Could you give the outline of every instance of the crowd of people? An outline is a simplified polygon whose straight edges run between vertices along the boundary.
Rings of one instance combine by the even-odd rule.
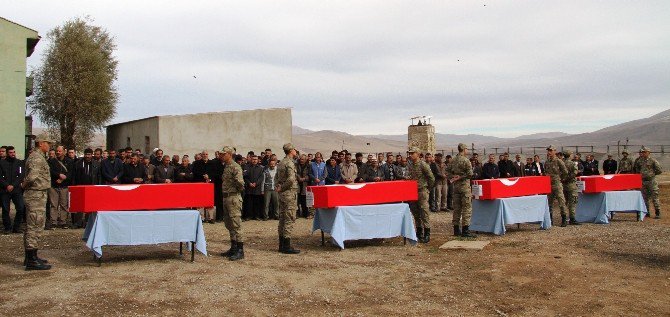
[[[297,196],[292,217],[313,218],[314,210],[307,205],[306,190],[308,186],[377,182],[411,179],[419,181],[419,201],[411,204],[419,241],[426,243],[430,241],[430,224],[428,212],[449,211],[454,210],[454,234],[474,238],[468,231],[471,194],[469,187],[472,180],[548,175],[552,178],[552,192],[549,196],[551,206],[555,199],[561,210],[562,226],[566,225],[568,215],[572,224],[578,224],[574,218],[574,209],[576,202],[576,189],[574,182],[577,176],[600,175],[600,165],[593,155],[587,155],[584,161],[579,153],[574,155],[569,151],[560,152],[550,145],[543,161],[538,154],[523,160],[519,153],[512,162],[507,152],[497,157],[491,153],[483,165],[477,153],[467,156],[467,146],[459,143],[459,153],[455,158],[450,155],[422,153],[413,146],[405,155],[389,153],[367,154],[333,150],[327,158],[321,152],[300,154],[289,144],[285,145],[281,172],[278,167],[278,157],[268,148],[258,154],[250,150],[244,157],[231,147],[215,152],[211,159],[207,150],[194,154],[192,162],[189,155],[166,155],[158,148],[149,154],[144,154],[138,149],[127,148],[117,150],[85,149],[79,158],[74,150],[59,146],[52,148],[46,143],[49,183],[45,190],[47,194],[46,213],[45,229],[85,227],[87,219],[83,213],[69,213],[68,187],[76,185],[92,185],[184,183],[200,182],[213,183],[215,200],[213,208],[201,208],[202,220],[209,223],[224,221],[229,228],[230,215],[225,214],[224,201],[233,194],[241,197],[241,221],[280,219],[280,251],[284,248],[285,253],[298,253],[282,240],[281,202],[286,210],[287,196],[280,194],[283,185],[292,190],[290,183],[295,180]],[[25,206],[22,191],[26,167],[23,161],[16,158],[16,150],[11,146],[1,146],[0,151],[0,188],[4,233],[21,232],[21,225],[26,219]],[[653,177],[661,173],[660,164],[649,156],[649,150],[643,147],[638,158],[634,162],[624,150],[618,163],[610,154],[601,166],[605,174],[642,173],[644,202],[652,199],[659,219],[658,186]],[[232,245],[229,256],[238,241],[241,246],[241,234],[230,228]],[[16,207],[15,221],[10,219],[10,201]],[[235,169],[239,167],[242,175],[225,167],[229,165]],[[239,190],[235,181],[239,175]]]

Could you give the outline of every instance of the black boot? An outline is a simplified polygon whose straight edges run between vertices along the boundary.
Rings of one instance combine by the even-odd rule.
[[[553,222],[553,213],[551,209],[550,210],[549,212],[550,216],[550,225],[554,226],[552,225],[554,225]]]
[[[418,242],[423,243],[424,235],[424,229],[422,227],[418,227],[417,225],[416,229],[416,233],[417,239]]]
[[[26,266],[25,271],[32,270],[47,270],[51,269],[51,265],[46,264],[39,261],[37,257],[37,251],[36,249],[34,250],[26,250]]]
[[[581,225],[581,223],[577,222],[575,218],[574,217],[570,217],[570,221],[569,224],[572,225]]]
[[[237,242],[236,244],[236,248],[235,253],[230,256],[229,259],[229,260],[234,261],[244,259],[244,255],[243,242]]]
[[[565,215],[562,215],[561,218],[561,225],[559,226],[563,227],[566,227],[567,225],[567,220]]]
[[[454,236],[461,236],[461,230],[459,225],[455,225],[453,226],[454,232]]]
[[[469,226],[463,226],[461,237],[468,238],[477,238],[477,236],[473,234],[469,231]]]
[[[291,247],[290,238],[284,238],[283,241],[282,245],[282,249],[280,251],[281,253],[288,254],[299,254],[300,252],[300,250],[294,249]]]
[[[660,209],[656,209],[658,210],[655,210],[655,215],[654,219],[659,219],[661,218],[661,214]]]
[[[425,243],[429,243],[430,241],[430,228],[424,228],[424,237],[423,242]]]
[[[279,247],[278,251],[281,252],[282,252],[284,243],[284,238],[281,236],[279,236]]]
[[[229,257],[236,253],[237,243],[235,240],[231,240],[231,246],[229,250],[220,254],[224,257]]]
[[[49,263],[48,260],[40,258],[39,257],[37,254],[37,250],[35,250],[35,258],[36,258],[38,262],[40,262],[44,264],[48,264]],[[23,266],[26,266],[28,262],[28,258],[27,256],[24,260]]]

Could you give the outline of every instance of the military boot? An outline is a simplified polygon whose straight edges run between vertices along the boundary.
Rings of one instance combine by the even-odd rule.
[[[570,217],[570,221],[569,224],[572,225],[580,225],[582,224],[577,221],[576,220],[574,217]]]
[[[424,228],[424,236],[423,243],[429,243],[430,241],[430,228]]]
[[[461,230],[459,225],[455,225],[453,226],[454,232],[454,236],[461,236]]]
[[[565,215],[562,215],[561,217],[562,221],[561,219],[561,223],[560,227],[566,227],[567,225],[567,219]]]
[[[244,259],[244,255],[243,242],[237,242],[236,244],[236,248],[235,253],[230,256],[229,259],[229,260],[234,261]]]
[[[549,210],[550,218],[550,225],[554,226],[553,225],[553,213],[551,209]]]
[[[417,225],[416,229],[416,233],[417,239],[418,242],[423,243],[424,235],[424,229],[422,227],[418,227]]]
[[[48,264],[49,263],[48,260],[40,258],[37,254],[37,250],[35,250],[35,257],[37,260],[38,261],[44,264]],[[26,266],[28,262],[28,258],[26,255],[26,258],[24,260],[23,266]]]
[[[224,257],[229,257],[236,253],[237,251],[237,241],[233,240],[231,240],[231,246],[229,250],[220,254]]]
[[[284,238],[283,241],[282,245],[282,249],[280,251],[281,253],[288,254],[299,254],[300,252],[300,250],[294,249],[291,247],[290,238]]]
[[[655,211],[655,215],[654,219],[661,219],[661,214],[660,209],[656,209]]]
[[[469,226],[463,226],[461,237],[468,238],[477,238],[477,236],[473,234],[469,231]]]
[[[32,270],[47,270],[51,269],[51,265],[40,262],[37,257],[37,251],[36,249],[34,250],[26,250],[26,266],[25,271]]]
[[[278,251],[281,252],[283,250],[284,238],[281,236],[279,236],[279,247]]]

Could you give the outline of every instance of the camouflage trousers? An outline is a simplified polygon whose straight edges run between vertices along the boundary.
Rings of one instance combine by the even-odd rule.
[[[60,225],[67,224],[71,223],[71,219],[68,211],[69,209],[68,188],[48,188],[48,194],[50,206],[50,218],[53,225],[59,224]]]
[[[33,250],[40,249],[40,240],[45,224],[46,204],[48,195],[46,190],[42,191],[28,190],[24,192],[26,212],[26,229],[24,233],[24,246],[26,250]]]
[[[287,238],[291,238],[291,236],[296,218],[297,204],[297,195],[296,191],[292,190],[288,190],[279,193],[279,216],[278,233],[279,237]]]
[[[651,199],[657,215],[660,213],[659,190],[657,180],[653,179],[648,181],[643,181],[641,193],[642,193],[645,204],[650,214],[651,214],[651,210],[649,207],[648,201]]]
[[[243,242],[243,238],[241,226],[242,198],[241,194],[228,194],[228,196],[223,198],[224,208],[224,223],[226,228],[230,234],[230,238],[232,241]]]
[[[566,208],[568,212],[571,219],[576,217],[575,216],[576,207],[577,203],[578,193],[576,186],[573,184],[564,184],[563,192],[565,201]]]
[[[464,226],[469,226],[471,221],[472,211],[472,194],[470,186],[464,186],[461,188],[454,188],[453,197],[453,208],[454,208],[452,220],[452,225],[457,226],[461,225]]]
[[[207,208],[198,208],[199,211],[202,219],[205,221],[207,221],[214,220],[216,215],[216,210],[214,207],[211,207]]]
[[[420,188],[418,191],[418,201],[414,202],[410,202],[410,209],[412,213],[416,227],[426,228],[430,228],[430,222],[429,199],[429,188]]]
[[[551,213],[553,209],[553,204],[556,200],[562,216],[566,216],[566,200],[564,195],[562,183],[558,182],[552,182],[551,187],[551,192],[548,196],[548,200],[550,212]]]

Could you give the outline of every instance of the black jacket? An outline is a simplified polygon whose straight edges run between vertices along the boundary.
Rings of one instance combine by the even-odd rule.
[[[208,173],[207,172],[207,164],[208,163],[203,160],[197,160],[192,164],[193,180],[195,182],[205,182],[203,175]]]
[[[218,159],[212,159],[208,161],[206,170],[209,177],[212,182],[216,184],[222,184],[222,177],[224,166],[222,162]]]
[[[74,167],[73,161],[66,157],[62,159],[64,160],[59,160],[56,158],[49,159],[48,163],[50,167],[51,180],[51,184],[53,188],[66,188],[72,184],[72,178]],[[58,183],[60,173],[66,175],[66,179],[59,183]]]
[[[253,165],[249,166],[247,170],[244,174],[244,180],[246,187],[246,194],[256,195],[260,195],[263,191],[263,174],[264,170],[263,166],[258,164],[254,166]],[[253,188],[248,185],[255,182],[257,187]]]
[[[12,185],[14,188],[12,192],[21,192],[22,190],[20,186],[25,176],[25,165],[24,161],[17,159],[12,159],[8,157],[5,159],[0,161],[0,193],[6,193],[6,186]]]
[[[616,174],[617,168],[617,161],[613,159],[608,159],[603,162],[603,166],[604,174]]]
[[[81,159],[76,162],[74,166],[73,179],[73,185],[99,185],[102,183],[101,174],[101,166],[98,161],[92,160],[88,163],[85,162],[85,159]]]
[[[193,182],[194,175],[191,169],[190,165],[185,167],[182,165],[178,165],[180,166],[175,167],[174,178],[175,182],[178,183],[186,183]],[[180,174],[184,174],[183,176]]]
[[[504,178],[513,177],[515,172],[514,169],[514,165],[511,160],[507,160],[498,161],[499,178]]]
[[[101,170],[102,180],[107,183],[113,183],[113,178],[118,178],[118,183],[122,183],[123,169],[123,163],[118,157],[113,160],[112,161],[110,158],[103,160]]]
[[[147,180],[146,167],[141,164],[134,166],[131,164],[124,164],[123,169],[123,174],[121,178],[121,183],[126,184],[137,184],[132,180],[135,178],[140,178],[143,180],[143,184]]]
[[[494,163],[486,162],[482,167],[481,179],[491,179],[500,178],[499,166]]]

